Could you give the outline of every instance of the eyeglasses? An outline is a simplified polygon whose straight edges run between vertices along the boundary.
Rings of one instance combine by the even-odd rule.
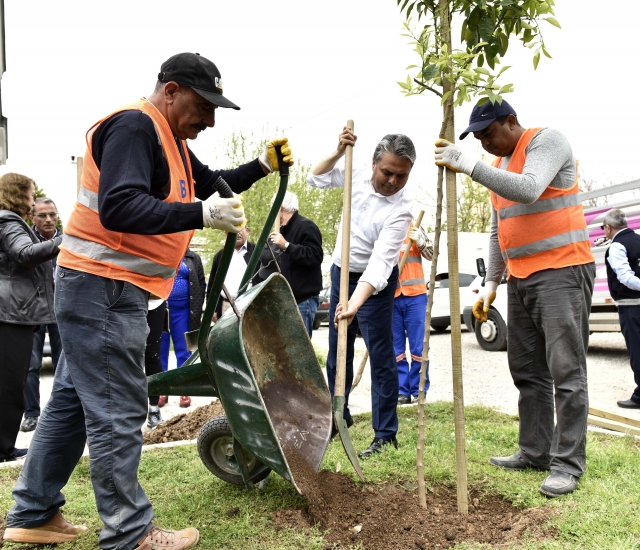
[[[58,217],[58,213],[40,213],[33,216],[41,220],[45,220],[47,218],[55,219]]]

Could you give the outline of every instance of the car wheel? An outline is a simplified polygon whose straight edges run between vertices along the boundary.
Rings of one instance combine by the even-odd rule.
[[[321,321],[319,317],[316,316],[314,319],[313,324],[313,330],[317,330],[319,329],[321,325]]]
[[[225,414],[211,419],[202,426],[197,441],[197,450],[202,462],[210,472],[227,483],[238,485],[244,485],[243,479],[236,467],[236,457],[233,450],[233,442],[232,433]],[[243,454],[246,461],[250,477],[257,469],[262,467],[262,463],[244,448]],[[269,476],[270,470],[266,469],[258,478],[251,480],[255,483]]]
[[[449,325],[437,325],[431,324],[431,328],[435,330],[434,331],[438,332],[442,332],[446,331]]]
[[[505,323],[500,314],[494,309],[490,309],[488,313],[488,320],[483,323],[476,321],[475,328],[476,339],[482,348],[488,351],[504,351],[507,347],[507,328]]]

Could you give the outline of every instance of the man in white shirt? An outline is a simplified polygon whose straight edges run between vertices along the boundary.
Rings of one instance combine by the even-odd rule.
[[[331,277],[330,320],[349,319],[344,417],[348,426],[354,424],[347,404],[353,376],[354,343],[359,328],[370,354],[372,407],[372,421],[375,437],[369,448],[359,454],[362,459],[379,452],[387,445],[397,446],[396,435],[398,427],[397,413],[398,379],[394,349],[392,327],[394,294],[398,281],[397,254],[407,234],[412,217],[411,208],[413,201],[407,196],[405,188],[416,157],[414,145],[408,137],[400,134],[392,134],[384,137],[376,147],[373,156],[372,169],[362,167],[353,169],[349,270],[349,301],[347,311],[342,311],[339,300],[342,230],[341,224],[332,258]],[[357,138],[349,128],[345,127],[340,135],[337,149],[313,167],[306,182],[317,188],[344,187],[344,167],[335,167],[349,145],[354,146]],[[329,351],[327,359],[327,371],[330,390],[333,396],[336,369],[337,343],[337,325],[329,323]]]
[[[626,215],[621,209],[613,209],[604,216],[602,228],[607,238],[612,241],[605,255],[608,283],[611,295],[617,304],[621,329],[625,339],[635,380],[636,387],[630,399],[617,401],[618,406],[622,408],[640,409],[640,236],[628,227]]]
[[[235,300],[237,296],[240,284],[246,270],[247,265],[255,248],[255,244],[248,241],[249,227],[247,226],[238,233],[233,257],[232,258],[225,279],[224,283],[230,294],[231,299]],[[214,278],[221,260],[223,248],[216,253],[213,261],[207,289],[207,300],[210,293]],[[223,315],[230,306],[225,294],[221,290],[221,295],[213,317],[214,322]],[[252,284],[250,281],[248,287]]]

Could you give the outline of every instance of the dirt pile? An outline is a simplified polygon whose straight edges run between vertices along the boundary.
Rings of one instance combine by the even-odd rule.
[[[327,471],[315,472],[303,458],[287,449],[286,455],[296,481],[309,503],[304,509],[278,510],[271,515],[277,529],[309,527],[316,524],[324,531],[327,550],[361,544],[363,548],[380,550],[450,548],[462,541],[491,544],[496,547],[505,547],[518,542],[526,535],[537,540],[551,537],[556,534],[555,528],[543,529],[542,525],[556,512],[550,508],[520,510],[497,496],[471,495],[468,516],[458,515],[455,490],[441,489],[427,495],[427,509],[421,508],[415,487],[394,485],[360,488],[346,475]]]
[[[225,413],[220,401],[214,401],[208,405],[199,407],[187,414],[178,415],[170,419],[153,430],[143,434],[143,444],[147,445],[174,441],[189,440],[197,439],[201,427],[210,419]]]

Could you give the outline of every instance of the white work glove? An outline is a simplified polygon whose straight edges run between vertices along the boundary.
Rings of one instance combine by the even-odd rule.
[[[436,166],[442,166],[450,169],[456,172],[460,172],[465,174],[471,176],[477,161],[471,158],[457,145],[443,139],[436,140],[435,159]]]
[[[409,234],[409,238],[414,241],[416,245],[419,249],[424,257],[429,261],[431,261],[433,256],[433,246],[430,246],[430,240],[424,235],[423,230],[415,227],[410,229]]]
[[[275,147],[279,145],[281,148],[281,152],[283,156],[283,161],[290,166],[293,165],[293,159],[291,149],[289,145],[288,138],[284,137],[280,138],[277,138],[267,144],[263,152],[258,159],[262,166],[270,172],[278,171],[279,169],[278,161]]]
[[[486,322],[488,318],[487,314],[492,304],[496,297],[496,292],[498,287],[498,283],[493,281],[486,281],[484,287],[480,287],[478,295],[478,299],[473,306],[472,312],[476,319],[481,323]]]
[[[241,231],[246,224],[246,219],[244,215],[244,210],[241,196],[236,194],[231,198],[222,198],[217,193],[202,202],[203,212],[203,226],[206,228],[220,229],[226,232],[233,233],[237,233]]]

